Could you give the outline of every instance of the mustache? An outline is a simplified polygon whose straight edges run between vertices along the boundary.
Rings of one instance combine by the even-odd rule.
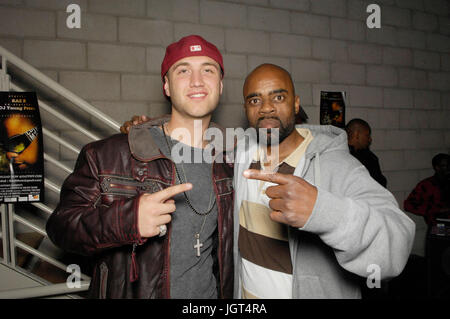
[[[282,124],[280,119],[279,118],[275,116],[270,116],[272,117],[262,117],[258,118],[257,122],[257,126],[259,126],[260,122],[264,120],[271,119],[276,120],[281,124]]]

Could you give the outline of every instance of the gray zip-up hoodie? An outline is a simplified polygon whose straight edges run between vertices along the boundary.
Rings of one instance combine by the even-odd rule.
[[[371,178],[365,167],[349,153],[346,132],[333,126],[298,125],[298,127],[309,129],[314,137],[305,154],[305,164],[295,170],[294,175],[301,177],[318,188],[318,196],[312,213],[304,227],[299,229],[290,227],[288,232],[289,244],[293,268],[292,298],[361,298],[359,277],[370,277],[376,279],[379,273],[381,280],[392,278],[401,273],[407,261],[412,247],[415,232],[415,223],[400,210],[396,201],[392,194]],[[238,146],[235,167],[234,247],[235,273],[235,298],[241,298],[241,282],[240,278],[241,262],[238,247],[239,213],[242,200],[246,198],[245,178],[241,175],[248,166],[257,147],[256,140],[250,136],[249,146],[244,150]]]

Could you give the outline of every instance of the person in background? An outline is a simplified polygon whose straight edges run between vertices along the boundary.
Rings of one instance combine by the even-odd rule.
[[[404,210],[423,217],[428,226],[432,226],[436,224],[436,218],[450,218],[450,154],[440,153],[433,157],[432,164],[435,174],[419,182],[404,202]]]
[[[356,118],[349,121],[346,126],[345,129],[347,133],[349,150],[351,154],[361,162],[367,169],[372,177],[385,188],[387,185],[387,181],[384,175],[382,174],[378,158],[370,149],[371,142],[372,142],[370,125],[366,121]]]

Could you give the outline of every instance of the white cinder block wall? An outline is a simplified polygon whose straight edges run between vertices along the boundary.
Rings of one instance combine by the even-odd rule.
[[[302,104],[314,125],[319,123],[320,90],[344,90],[348,93],[347,120],[357,116],[367,120],[373,128],[373,149],[380,159],[382,169],[388,180],[388,188],[393,192],[401,207],[405,198],[418,181],[432,174],[431,159],[436,153],[450,151],[450,1],[442,0],[225,0],[0,0],[0,44],[30,63],[121,122],[136,114],[160,115],[170,110],[162,94],[159,72],[166,45],[188,34],[200,34],[217,45],[224,55],[226,71],[224,93],[214,119],[224,126],[234,127],[247,125],[242,109],[242,86],[245,75],[260,63],[271,62],[282,66],[291,72]],[[368,29],[366,8],[371,2],[381,5],[381,29]],[[81,29],[68,29],[66,8],[71,2],[81,6]],[[418,234],[413,252],[422,255],[424,225],[421,218],[416,218]],[[77,136],[60,126],[62,136]],[[71,157],[62,151],[59,158]]]

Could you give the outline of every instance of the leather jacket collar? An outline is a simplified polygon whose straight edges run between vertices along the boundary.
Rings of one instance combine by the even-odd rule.
[[[150,120],[150,121],[137,125],[131,127],[128,136],[128,140],[131,153],[137,160],[144,162],[148,162],[154,159],[162,156],[149,130],[149,128],[162,125],[170,120],[170,115],[164,115],[164,116]],[[226,147],[225,152],[231,151],[236,146],[236,140],[231,143],[226,143],[226,137],[225,129],[218,125],[210,121],[210,127],[219,129],[222,133],[223,139],[223,145]]]

